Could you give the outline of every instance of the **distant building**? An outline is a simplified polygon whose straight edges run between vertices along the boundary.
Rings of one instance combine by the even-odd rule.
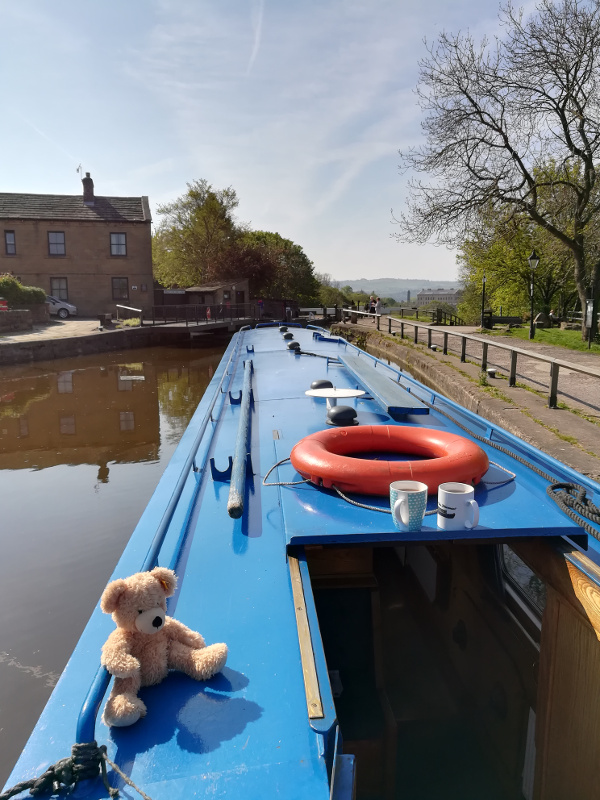
[[[407,290],[407,303],[410,303],[411,295],[411,294],[410,290]]]
[[[157,288],[154,292],[154,301],[156,306],[190,305],[211,307],[211,314],[217,309],[227,312],[233,306],[240,309],[249,303],[249,283],[248,278],[231,282],[200,285],[187,288],[169,289]]]
[[[434,290],[428,289],[423,289],[416,294],[417,306],[421,306],[426,305],[432,302],[438,302],[447,303],[455,306],[462,299],[463,289],[445,289],[439,288]]]
[[[2,235],[0,246],[0,273],[11,273],[26,285],[41,287],[48,294],[76,305],[81,316],[93,316],[100,313],[115,313],[117,303],[150,311],[153,301],[151,218],[148,197],[115,197],[95,196],[93,179],[86,172],[82,195],[52,195],[0,193],[0,228]]]

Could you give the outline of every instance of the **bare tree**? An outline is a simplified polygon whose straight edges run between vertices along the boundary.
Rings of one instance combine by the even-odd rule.
[[[421,62],[417,93],[424,116],[425,145],[401,154],[403,168],[430,176],[427,184],[413,176],[406,211],[398,220],[398,240],[459,244],[475,231],[485,208],[526,216],[561,242],[572,253],[577,290],[583,309],[587,298],[593,297],[595,322],[600,288],[600,250],[597,231],[600,196],[596,162],[600,145],[600,0],[543,0],[528,19],[510,3],[500,9],[503,37],[476,43],[470,34],[442,34]]]

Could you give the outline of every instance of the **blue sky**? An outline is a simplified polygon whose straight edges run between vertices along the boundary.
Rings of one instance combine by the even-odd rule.
[[[81,192],[78,164],[91,173],[97,195],[148,195],[157,222],[156,206],[183,194],[187,182],[204,177],[217,188],[232,186],[239,196],[238,218],[255,229],[275,231],[301,245],[319,273],[327,273],[335,280],[384,277],[456,279],[455,255],[444,248],[399,244],[389,236],[394,231],[390,209],[403,210],[407,177],[398,171],[398,151],[421,141],[421,114],[414,95],[419,59],[425,52],[424,37],[431,41],[441,29],[493,35],[497,28],[498,1],[323,0],[76,0],[5,0],[0,6],[3,111],[0,132],[2,161],[0,191],[69,194]]]

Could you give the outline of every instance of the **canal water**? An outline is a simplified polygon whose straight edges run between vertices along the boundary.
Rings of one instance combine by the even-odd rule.
[[[224,352],[227,343],[208,348],[170,347],[136,350],[0,369],[0,787],[3,786],[55,684],[160,477],[205,390]]]

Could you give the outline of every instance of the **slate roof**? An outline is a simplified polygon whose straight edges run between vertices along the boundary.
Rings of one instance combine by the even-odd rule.
[[[148,197],[111,197],[95,196],[93,205],[84,204],[82,195],[52,195],[0,193],[0,219],[62,220],[124,222],[151,222]]]

